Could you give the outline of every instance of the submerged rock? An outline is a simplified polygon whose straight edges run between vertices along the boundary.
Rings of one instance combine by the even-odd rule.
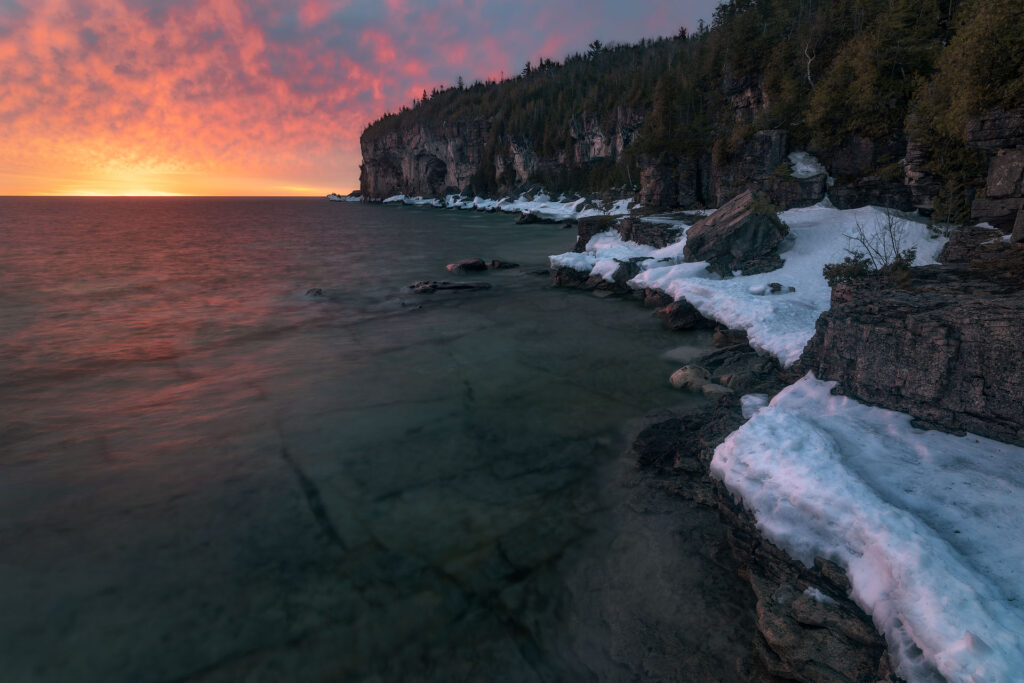
[[[306,297],[321,298],[326,296],[324,290],[321,288],[309,288],[305,293]]]
[[[496,259],[492,259],[489,264],[490,268],[495,269],[511,269],[518,268],[520,264],[516,263],[503,261]]]
[[[419,294],[430,294],[440,291],[470,291],[491,289],[491,284],[484,282],[466,282],[454,283],[442,281],[420,281],[410,285],[409,289],[413,292]]]
[[[709,383],[711,375],[705,368],[695,365],[687,365],[677,370],[670,376],[669,381],[672,386],[678,389],[700,390],[705,385]]]
[[[709,329],[715,326],[715,322],[705,317],[691,304],[684,300],[678,300],[670,303],[658,309],[655,313],[661,321],[663,327],[670,330],[679,331],[698,329]]]
[[[446,265],[446,269],[453,273],[475,272],[486,271],[488,267],[486,262],[482,259],[478,258],[472,258],[463,260],[450,264]]]

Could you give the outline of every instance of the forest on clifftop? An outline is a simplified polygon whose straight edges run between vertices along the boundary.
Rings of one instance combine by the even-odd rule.
[[[949,218],[964,218],[984,173],[984,157],[966,145],[964,130],[968,116],[990,109],[1024,105],[1024,7],[1019,0],[729,0],[716,8],[711,23],[693,31],[627,45],[590,44],[588,51],[524,66],[521,73],[504,81],[455,85],[432,90],[398,112],[384,115],[363,132],[364,143],[415,125],[486,119],[490,124],[486,151],[472,187],[483,195],[509,183],[496,175],[494,159],[507,139],[523,140],[537,156],[564,159],[557,172],[530,179],[553,189],[598,190],[635,183],[640,157],[655,157],[665,162],[711,154],[714,159],[728,159],[756,130],[787,130],[791,143],[824,155],[856,136],[875,139],[900,130],[928,149],[927,170],[941,180],[935,203]],[[596,118],[609,128],[622,111],[639,112],[643,125],[618,159],[576,164],[569,153],[583,118]],[[736,102],[753,89],[758,100],[749,117],[737,116]],[[882,178],[903,173],[895,157],[875,170]]]

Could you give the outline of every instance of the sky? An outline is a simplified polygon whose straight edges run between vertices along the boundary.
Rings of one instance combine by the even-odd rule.
[[[695,28],[698,18],[708,20],[718,0],[535,0],[491,2],[483,0],[253,0],[0,0],[0,195],[48,194],[53,195],[319,195],[358,188],[359,135],[368,123],[435,87],[452,84],[460,74],[468,82],[519,72],[526,61],[584,50],[592,40],[629,42]]]

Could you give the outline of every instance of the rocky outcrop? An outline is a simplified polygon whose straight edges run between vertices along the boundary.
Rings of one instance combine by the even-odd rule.
[[[743,423],[738,392],[776,393],[792,378],[784,375],[774,360],[761,357],[744,343],[723,349],[696,361],[710,383],[744,388],[721,396],[712,409],[655,422],[640,432],[631,447],[638,467],[658,473],[666,490],[716,510],[725,525],[731,550],[741,566],[741,576],[749,582],[757,599],[757,634],[751,646],[760,665],[759,680],[785,679],[803,681],[870,681],[895,680],[884,643],[868,616],[847,597],[851,588],[842,568],[820,557],[808,568],[762,537],[754,517],[708,471],[715,447]]]
[[[767,197],[747,191],[728,202],[713,214],[699,221],[689,228],[684,252],[685,260],[692,262],[707,261],[710,269],[724,276],[731,274],[734,270],[741,270],[746,274],[768,271],[782,264],[776,252],[779,244],[789,231],[771,209]]]
[[[1024,347],[1019,343],[1024,336],[1024,249],[994,243],[990,252],[976,252],[972,263],[915,268],[894,280],[883,276],[864,277],[833,288],[831,309],[818,318],[816,333],[803,352],[800,368],[813,371],[821,379],[838,381],[837,391],[861,401],[914,415],[922,424],[957,433],[970,432],[1024,446],[1024,371]]]

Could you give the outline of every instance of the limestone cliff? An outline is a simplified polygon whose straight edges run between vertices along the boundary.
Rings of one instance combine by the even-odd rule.
[[[633,140],[644,119],[642,112],[619,107],[613,121],[604,123],[591,114],[574,117],[567,132],[572,144],[559,152],[546,157],[537,153],[538,142],[526,136],[508,136],[497,133],[494,121],[479,118],[468,120],[419,124],[375,137],[362,136],[361,190],[369,198],[383,198],[396,194],[439,196],[449,192],[482,193],[480,176],[493,175],[498,192],[506,192],[535,180],[540,172],[556,173],[567,166],[582,166],[603,161],[616,162]]]

